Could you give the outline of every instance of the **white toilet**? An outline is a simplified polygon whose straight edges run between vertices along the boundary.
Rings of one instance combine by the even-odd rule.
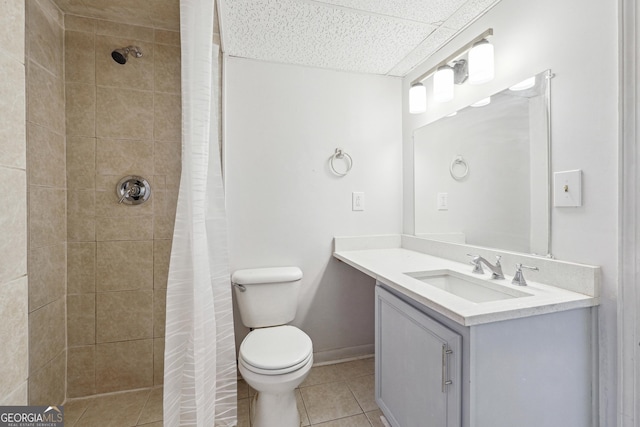
[[[233,273],[232,278],[241,319],[244,325],[253,329],[245,338],[240,346],[238,359],[239,371],[246,382],[258,392],[254,399],[252,414],[252,427],[300,427],[300,420],[294,390],[302,383],[310,371],[313,361],[313,351],[311,339],[302,330],[286,324],[294,319],[297,307],[298,295],[303,272],[297,267],[279,267],[239,270]]]

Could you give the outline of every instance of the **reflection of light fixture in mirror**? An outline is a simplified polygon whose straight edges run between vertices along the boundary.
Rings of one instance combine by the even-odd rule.
[[[437,102],[446,102],[452,100],[454,95],[454,69],[447,65],[445,65],[438,68],[433,78],[433,88],[434,100]]]
[[[492,80],[494,77],[494,52],[493,45],[485,39],[483,39],[473,45],[468,55],[469,63],[469,82],[472,84],[478,84],[485,83]]]
[[[472,107],[480,107],[488,105],[491,101],[491,97],[489,97],[482,99],[472,104],[469,105]]]
[[[422,83],[413,83],[409,91],[409,113],[414,114],[422,113],[426,112],[426,89]]]
[[[510,90],[515,91],[520,91],[525,90],[531,88],[535,85],[536,81],[536,77],[534,76],[529,78],[528,78],[517,84],[510,87],[509,88]]]

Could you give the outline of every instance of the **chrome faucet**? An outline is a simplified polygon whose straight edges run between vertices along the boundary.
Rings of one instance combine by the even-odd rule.
[[[491,263],[481,256],[470,254],[466,255],[472,257],[472,261],[470,262],[474,267],[472,273],[479,274],[483,274],[484,272],[482,265],[483,262],[492,272],[492,279],[504,279],[501,263],[500,262],[501,256],[496,256],[496,264],[492,265]]]
[[[515,285],[522,286],[527,286],[527,283],[524,277],[522,270],[522,268],[530,269],[536,271],[540,270],[536,267],[527,266],[519,263],[517,263],[516,266],[516,271],[513,278],[511,283]]]

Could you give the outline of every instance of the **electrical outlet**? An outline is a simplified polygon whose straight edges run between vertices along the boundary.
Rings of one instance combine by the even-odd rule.
[[[364,192],[352,192],[352,211],[364,211]]]

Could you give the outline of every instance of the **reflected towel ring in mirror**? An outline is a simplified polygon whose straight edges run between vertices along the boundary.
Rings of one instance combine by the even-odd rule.
[[[469,168],[466,162],[462,156],[458,155],[453,160],[450,165],[450,173],[453,179],[460,181],[465,178],[468,174]],[[464,169],[460,172],[455,173],[454,169],[457,165],[461,165]]]
[[[335,153],[330,157],[329,161],[329,165],[332,172],[336,175],[341,177],[347,175],[351,169],[353,165],[353,161],[350,155],[345,152],[340,148],[336,148]],[[346,166],[346,170],[343,172],[338,171],[335,166],[336,159],[345,160]]]

